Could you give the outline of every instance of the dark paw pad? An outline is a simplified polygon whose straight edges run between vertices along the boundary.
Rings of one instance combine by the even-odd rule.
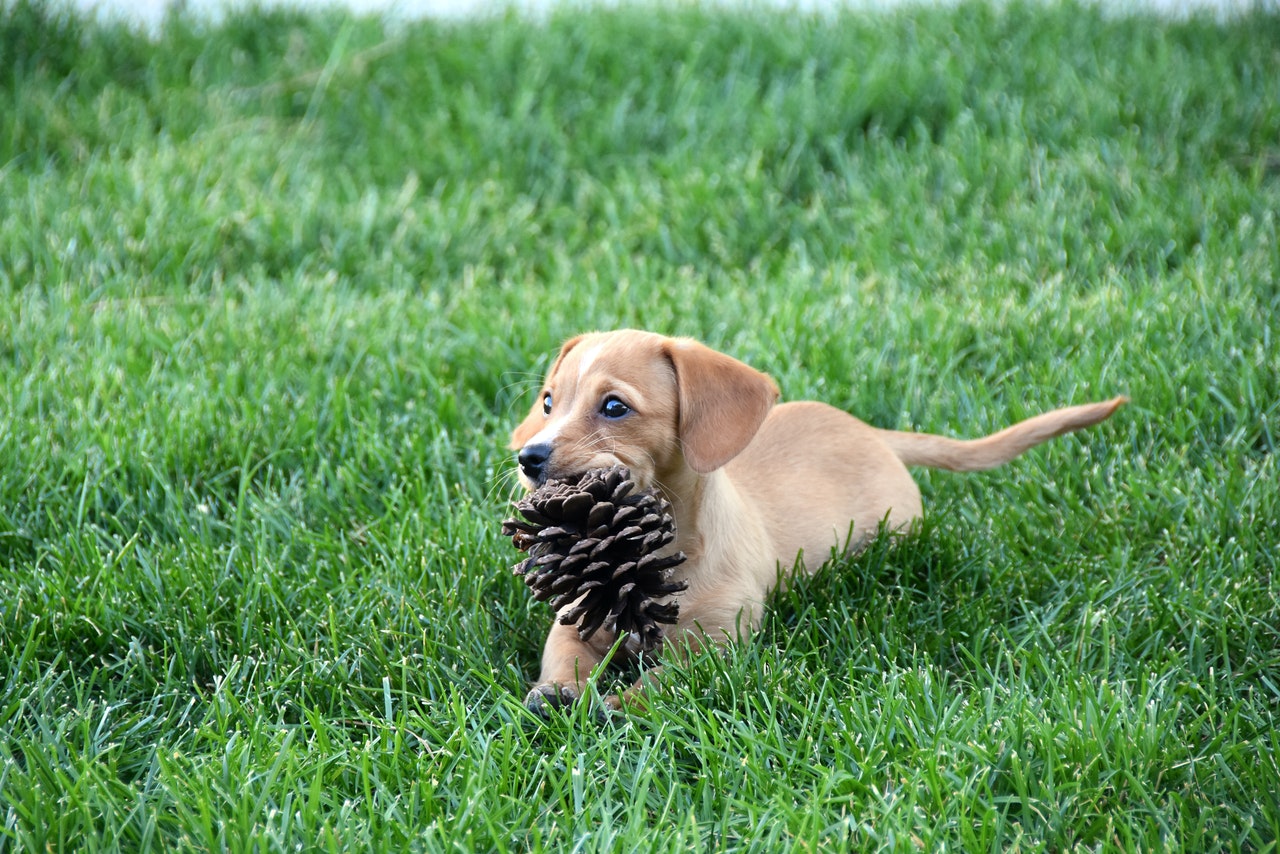
[[[525,707],[530,711],[544,718],[549,716],[552,711],[570,705],[578,699],[577,692],[567,686],[552,684],[535,686],[527,695],[524,701]]]

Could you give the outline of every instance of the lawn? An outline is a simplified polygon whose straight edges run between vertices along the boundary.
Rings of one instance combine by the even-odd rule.
[[[658,5],[474,21],[394,23],[336,13],[247,10],[215,23],[175,14],[154,34],[79,18],[36,0],[0,3],[0,850],[795,851],[864,849],[1274,851],[1280,832],[1280,466],[1280,13],[1273,4],[1229,21],[1113,15],[1077,3],[1013,3],[822,15]],[[551,615],[508,569],[520,557],[499,532],[514,492],[507,441],[562,339],[581,330],[624,326],[695,336],[773,375],[788,399],[823,399],[880,426],[974,436],[1051,407],[1127,393],[1133,401],[1111,420],[983,475],[920,472],[927,522],[915,536],[836,561],[779,597],[760,634],[727,652],[674,663],[675,684],[643,713],[597,721],[587,703],[541,722],[521,707]]]

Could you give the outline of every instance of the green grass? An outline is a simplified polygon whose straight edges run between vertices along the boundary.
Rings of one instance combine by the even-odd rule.
[[[1272,5],[1227,22],[1113,16],[1082,5],[1005,4],[829,16],[658,7],[398,26],[342,15],[248,10],[215,25],[176,15],[152,37],[25,0],[3,0],[0,25],[0,849],[733,850],[1274,850],[1280,831],[1280,578],[1280,339],[1280,17]],[[676,665],[677,685],[645,714],[598,725],[585,706],[540,724],[520,707],[550,616],[508,571],[518,556],[498,533],[512,492],[506,443],[560,339],[579,330],[632,325],[698,337],[774,375],[788,399],[821,398],[881,425],[974,436],[1049,407],[1127,393],[1134,401],[1108,423],[980,476],[920,472],[929,517],[920,535],[837,563],[786,593],[750,644]]]

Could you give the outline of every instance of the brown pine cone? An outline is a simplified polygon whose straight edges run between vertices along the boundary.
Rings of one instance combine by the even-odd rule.
[[[577,624],[580,638],[587,640],[602,626],[619,634],[635,633],[643,650],[652,651],[660,644],[663,634],[659,623],[674,624],[678,615],[678,602],[656,600],[684,590],[687,583],[670,581],[670,569],[686,560],[682,551],[660,557],[656,552],[674,540],[674,522],[669,504],[653,489],[637,493],[625,466],[590,471],[575,481],[551,481],[514,504],[522,518],[505,519],[502,530],[529,557],[512,568],[516,574],[522,575],[537,601],[548,601],[557,612],[568,603],[577,603],[559,617],[562,624]]]

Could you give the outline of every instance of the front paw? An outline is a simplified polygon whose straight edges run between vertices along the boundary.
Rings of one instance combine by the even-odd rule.
[[[570,686],[553,683],[536,685],[527,695],[524,701],[525,708],[542,718],[548,718],[553,710],[564,708],[574,703],[579,697],[578,691]]]

